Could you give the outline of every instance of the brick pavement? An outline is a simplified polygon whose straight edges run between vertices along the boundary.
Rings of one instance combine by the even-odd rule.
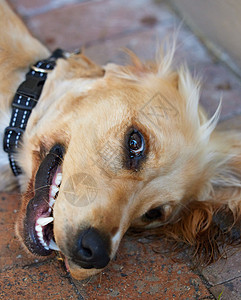
[[[20,197],[19,193],[11,194],[1,193],[0,198],[0,231],[1,235],[0,254],[0,299],[137,299],[215,299],[222,293],[221,299],[238,300],[241,293],[241,274],[240,251],[226,261],[221,261],[203,270],[193,271],[187,259],[181,262],[166,255],[160,242],[152,242],[132,236],[125,236],[115,259],[104,272],[90,279],[80,282],[73,280],[66,271],[61,260],[54,256],[42,259],[33,258],[24,253],[15,236],[14,229],[14,222],[19,205]],[[155,55],[157,41],[170,34],[177,28],[181,22],[170,8],[167,1],[137,0],[128,1],[106,0],[79,1],[74,0],[10,0],[12,6],[17,10],[33,33],[51,49],[61,47],[70,51],[84,46],[86,54],[99,63],[105,63],[111,61],[124,63],[125,57],[119,48],[127,47],[133,50],[143,59],[152,59]],[[236,78],[229,70],[207,52],[205,48],[200,42],[183,24],[178,35],[178,50],[176,56],[176,63],[185,61],[192,71],[203,76],[203,89],[201,97],[201,101],[211,115],[215,110],[222,95],[223,105],[220,127],[241,129],[241,88],[240,79]]]

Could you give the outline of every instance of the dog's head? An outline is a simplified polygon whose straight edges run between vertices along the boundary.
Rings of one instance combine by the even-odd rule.
[[[192,201],[210,200],[216,171],[224,156],[215,153],[214,144],[218,143],[219,138],[210,144],[210,136],[217,122],[219,109],[211,120],[207,120],[202,110],[198,107],[199,95],[199,85],[192,79],[186,68],[174,73],[170,67],[173,52],[158,64],[143,64],[133,55],[134,65],[127,66],[108,65],[103,69],[95,65],[82,56],[61,60],[46,82],[40,101],[31,116],[24,138],[19,161],[25,173],[21,179],[24,192],[21,212],[18,224],[18,232],[27,248],[33,253],[39,255],[48,255],[57,246],[64,255],[71,273],[75,278],[82,279],[97,272],[106,266],[114,256],[122,237],[130,226],[145,228],[159,227],[168,224],[178,224],[182,215],[182,210]]]

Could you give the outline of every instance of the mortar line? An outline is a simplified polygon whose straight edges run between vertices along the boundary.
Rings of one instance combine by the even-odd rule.
[[[213,285],[212,287],[215,287],[226,283],[230,282],[239,278],[241,278],[241,275],[238,276],[231,279],[229,279],[227,280]]]

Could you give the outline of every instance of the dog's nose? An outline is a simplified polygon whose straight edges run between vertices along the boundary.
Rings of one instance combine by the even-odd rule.
[[[109,263],[110,259],[108,252],[109,252],[109,242],[107,238],[96,229],[91,227],[78,233],[74,246],[72,250],[72,258],[73,262],[86,269],[94,268],[99,269],[103,268]]]

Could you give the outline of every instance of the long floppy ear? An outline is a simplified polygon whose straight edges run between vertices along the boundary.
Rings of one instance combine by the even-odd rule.
[[[201,189],[185,207],[182,211],[181,215],[176,223],[165,226],[158,234],[173,242],[178,250],[184,246],[192,246],[194,256],[197,263],[209,264],[226,255],[227,246],[241,246],[241,134],[236,132],[226,131],[228,132],[214,132],[210,138],[206,155],[208,156],[206,161],[208,162],[204,168],[204,175],[207,179],[204,183]]]

